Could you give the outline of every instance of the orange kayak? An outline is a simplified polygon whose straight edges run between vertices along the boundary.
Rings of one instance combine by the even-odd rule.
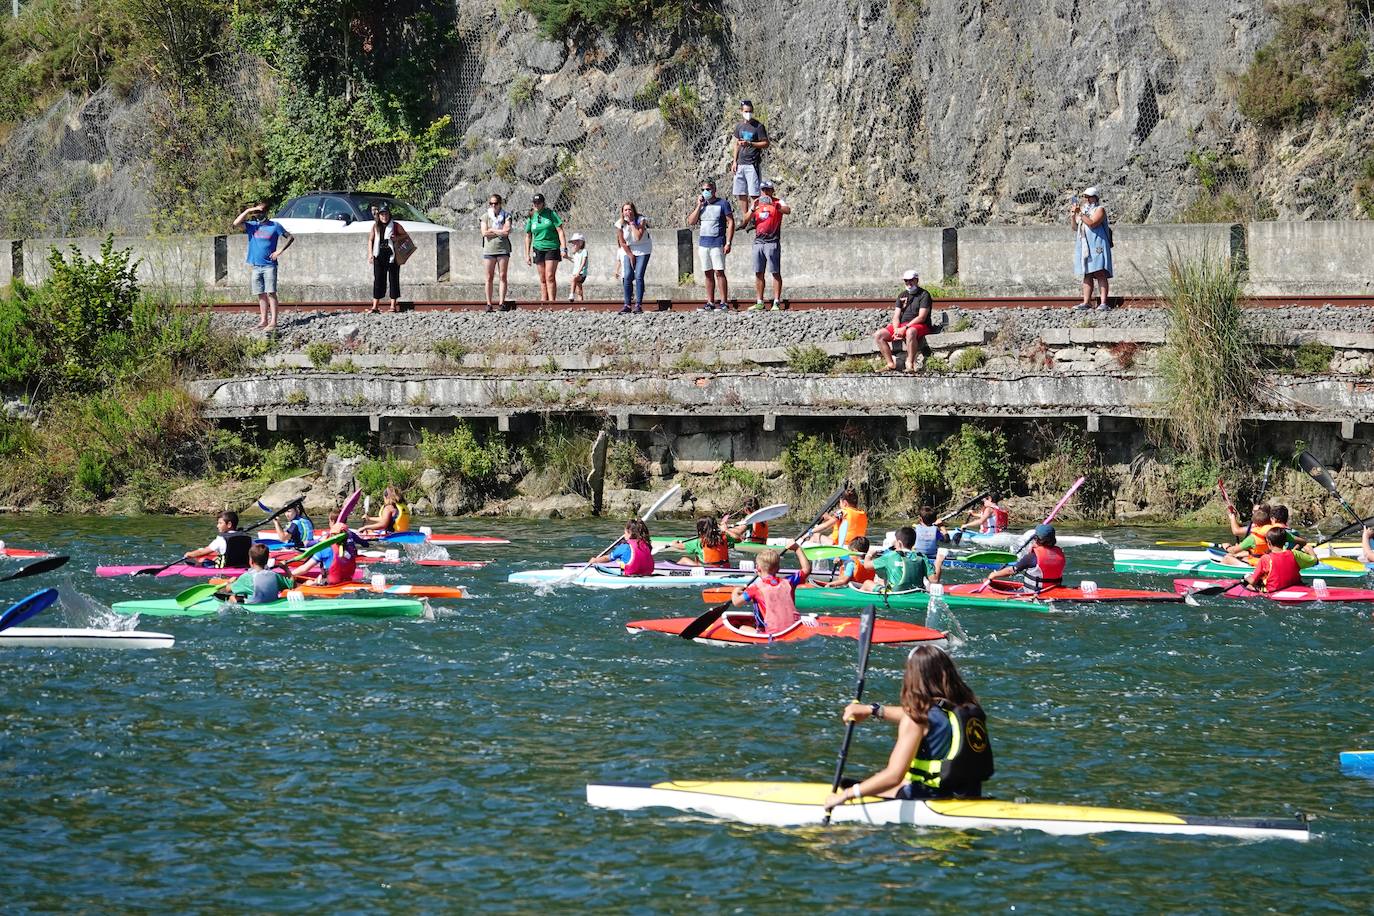
[[[340,597],[348,595],[357,596],[361,593],[411,597],[417,599],[427,598],[440,599],[456,599],[469,597],[466,591],[462,586],[395,584],[380,590],[374,590],[368,582],[354,582],[330,585],[299,584],[296,590],[309,597]],[[210,579],[210,584],[221,585],[231,584],[234,580],[229,578]],[[283,591],[281,596],[285,597],[287,593]]]
[[[855,617],[820,616],[804,617],[788,629],[772,634],[761,634],[754,627],[754,615],[751,611],[725,613],[697,638],[698,642],[720,644],[753,644],[764,645],[781,642],[795,642],[821,636],[858,639],[861,621]],[[874,623],[873,644],[937,643],[946,639],[946,633],[919,625],[880,618]],[[632,621],[625,625],[629,633],[652,632],[679,635],[695,618],[683,617]]]

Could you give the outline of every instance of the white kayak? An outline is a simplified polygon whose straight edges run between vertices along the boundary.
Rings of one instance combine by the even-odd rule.
[[[541,586],[556,584],[574,585],[591,588],[619,589],[636,588],[700,588],[718,586],[747,585],[756,575],[751,571],[712,571],[697,567],[657,568],[650,576],[623,576],[616,566],[593,566],[580,573],[577,567],[519,571],[508,576],[508,583]]]
[[[1028,531],[1020,533],[1006,531],[986,534],[972,531],[966,531],[960,541],[959,547],[974,547],[1001,550],[1014,550],[1024,543],[1028,543],[1032,532]],[[1074,535],[1056,533],[1057,546],[1064,548],[1107,544],[1104,539],[1096,536]]]
[[[897,800],[869,797],[834,808],[832,822],[962,829],[1030,829],[1058,835],[1078,835],[1121,832],[1192,836],[1218,836],[1252,839],[1280,838],[1301,841],[1310,839],[1309,823],[1302,817],[1268,819],[1192,817],[1161,812],[1085,806],[1012,802],[986,799]],[[761,826],[821,825],[824,815],[823,805],[831,786],[821,783],[721,781],[673,781],[654,784],[587,785],[587,804],[620,811],[659,807],[695,812]]]
[[[175,637],[168,634],[134,630],[103,630],[99,629],[10,627],[0,631],[0,647],[50,647],[73,648],[128,649],[144,649],[169,648],[174,645]]]

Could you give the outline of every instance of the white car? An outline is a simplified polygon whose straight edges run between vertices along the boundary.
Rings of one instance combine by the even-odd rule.
[[[374,205],[386,204],[395,220],[411,235],[442,232],[456,233],[454,229],[432,222],[413,205],[390,195],[339,191],[317,191],[287,200],[272,217],[293,235],[310,234],[367,233],[373,221],[371,209]]]

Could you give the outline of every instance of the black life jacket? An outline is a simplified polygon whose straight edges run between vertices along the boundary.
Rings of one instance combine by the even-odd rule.
[[[223,535],[226,547],[217,564],[220,568],[247,568],[249,564],[249,552],[253,544],[253,537],[245,532],[234,530]]]
[[[931,711],[931,715],[942,714],[948,716],[951,732],[950,747],[944,756],[937,760],[914,759],[909,767],[908,781],[936,790],[943,796],[980,797],[982,783],[994,774],[994,765],[984,712],[977,703],[955,705],[941,699]]]

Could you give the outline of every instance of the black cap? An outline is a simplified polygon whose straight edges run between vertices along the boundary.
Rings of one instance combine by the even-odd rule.
[[[541,193],[537,193],[533,195],[532,200],[533,203],[541,203],[545,202],[545,196]]]

